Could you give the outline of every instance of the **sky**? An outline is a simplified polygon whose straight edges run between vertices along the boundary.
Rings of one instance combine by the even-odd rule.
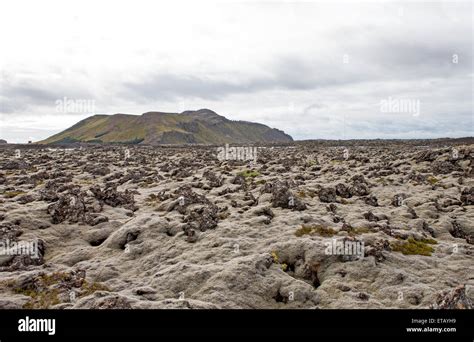
[[[124,113],[137,115],[150,111],[178,112],[208,108],[229,119],[260,122],[285,131],[295,139],[431,138],[474,136],[473,89],[473,6],[471,1],[173,1],[118,0],[112,1],[36,1],[17,0],[0,3],[0,138],[12,142],[38,141],[67,128],[90,115]]]

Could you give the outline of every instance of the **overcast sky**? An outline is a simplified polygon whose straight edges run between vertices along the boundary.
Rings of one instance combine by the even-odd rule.
[[[14,1],[0,3],[0,137],[10,142],[36,141],[54,134],[95,113],[122,113],[139,114],[149,111],[181,112],[187,110],[209,108],[230,119],[260,122],[283,130],[297,139],[392,138],[421,138],[474,136],[472,1],[402,1],[396,2],[366,1],[275,1],[271,2],[229,1],[76,1]]]

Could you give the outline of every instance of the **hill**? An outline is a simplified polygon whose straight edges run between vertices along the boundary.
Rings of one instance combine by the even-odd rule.
[[[213,144],[236,143],[281,142],[289,142],[293,141],[292,137],[279,130],[262,124],[243,121],[232,121],[208,109],[203,109],[195,111],[187,111],[180,113],[148,112],[141,115],[120,114],[108,115],[94,115],[83,120],[69,128],[38,143],[45,144],[84,142],[101,143],[157,144]]]

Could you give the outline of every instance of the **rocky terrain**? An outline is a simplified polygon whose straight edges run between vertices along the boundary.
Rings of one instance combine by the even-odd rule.
[[[223,160],[216,157],[216,147],[93,146],[58,147],[1,145],[0,151],[0,308],[380,308],[473,308],[474,295],[474,139],[441,143],[425,141],[389,142],[312,142],[290,143],[284,146],[259,146],[257,160]],[[327,249],[335,243],[349,243],[363,247],[359,253]],[[36,254],[13,253],[20,242],[34,247]]]

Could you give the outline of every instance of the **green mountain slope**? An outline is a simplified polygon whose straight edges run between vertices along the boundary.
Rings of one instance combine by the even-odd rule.
[[[147,112],[141,115],[118,114],[112,115],[94,115],[81,121],[69,128],[38,143],[45,144],[81,142],[117,143],[168,144],[215,144],[238,143],[275,142],[288,142],[293,140],[290,136],[281,131],[262,124],[242,121],[232,121],[225,118],[208,109],[202,109],[197,111],[187,111],[180,113]]]

